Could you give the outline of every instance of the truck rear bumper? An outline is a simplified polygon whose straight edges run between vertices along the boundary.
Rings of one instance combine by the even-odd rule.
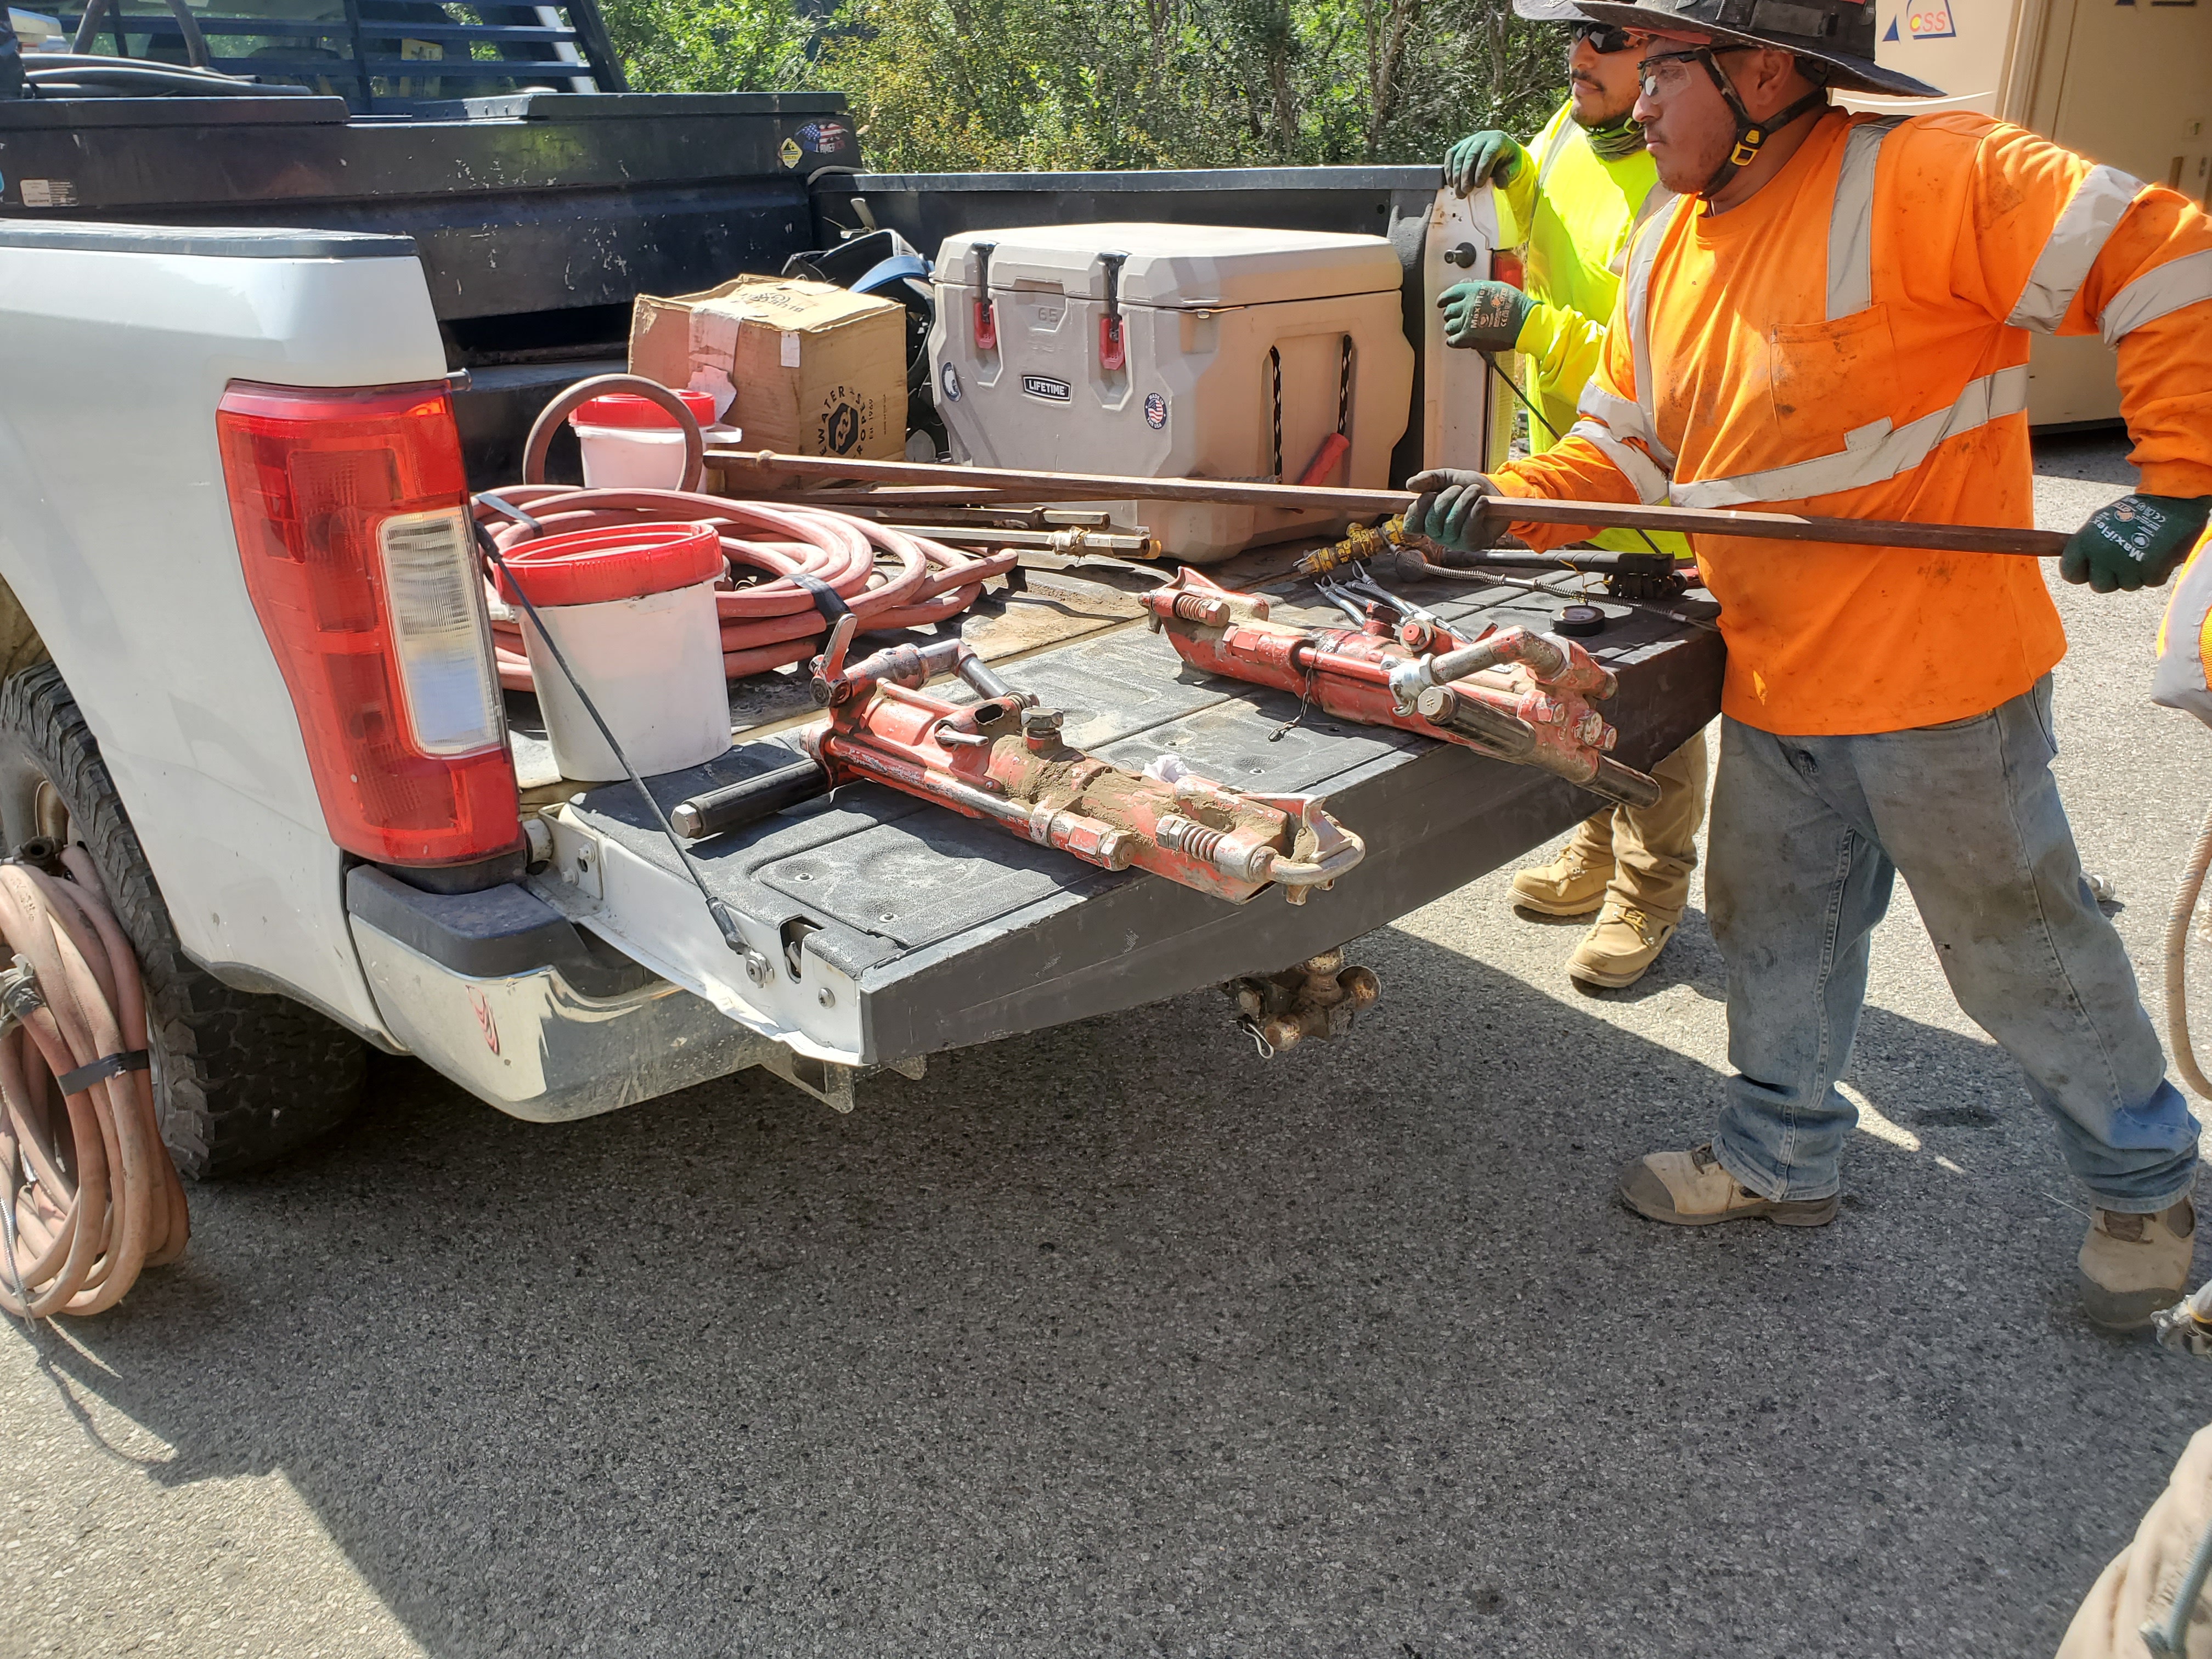
[[[423,893],[371,866],[349,872],[346,898],[353,937],[380,1013],[407,1050],[504,1113],[531,1121],[556,1122],[608,1111],[761,1064],[787,1073],[792,1059],[777,1043],[734,1023],[706,1001],[587,939],[556,911],[519,885],[458,896]]]

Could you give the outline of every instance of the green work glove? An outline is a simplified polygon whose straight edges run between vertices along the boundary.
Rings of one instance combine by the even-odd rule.
[[[1450,550],[1472,551],[1492,545],[1496,538],[1482,526],[1480,517],[1484,496],[1498,493],[1490,478],[1476,471],[1455,469],[1431,469],[1409,477],[1406,488],[1419,493],[1419,498],[1405,514],[1405,530]]]
[[[1511,351],[1535,302],[1528,295],[1510,284],[1494,280],[1457,283],[1439,297],[1438,304],[1444,313],[1444,335],[1448,345],[1492,351]]]
[[[1444,181],[1463,198],[1485,182],[1501,185],[1510,182],[1522,164],[1526,152],[1506,133],[1497,131],[1480,131],[1460,140],[1449,149],[1443,167]]]
[[[2098,511],[2069,539],[2061,553],[2060,573],[2068,583],[2088,583],[2098,593],[2162,585],[2189,553],[2212,514],[2212,497],[2185,498],[2135,493]]]

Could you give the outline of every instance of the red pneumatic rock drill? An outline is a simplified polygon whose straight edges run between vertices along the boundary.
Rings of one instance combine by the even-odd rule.
[[[1516,627],[1464,641],[1432,617],[1371,604],[1360,628],[1307,628],[1270,622],[1267,598],[1226,589],[1186,567],[1173,583],[1140,596],[1156,630],[1164,631],[1182,659],[1199,669],[1296,695],[1329,714],[1354,723],[1387,726],[1469,747],[1487,756],[1547,770],[1618,803],[1648,807],[1659,798],[1656,781],[1610,758],[1618,733],[1589,703],[1613,696],[1617,678],[1574,641]]]
[[[1060,714],[1005,684],[962,640],[891,647],[848,664],[854,619],[842,617],[812,674],[812,693],[830,717],[799,734],[811,760],[682,803],[670,815],[678,832],[694,838],[739,826],[848,781],[872,781],[1112,871],[1135,867],[1239,904],[1274,884],[1296,904],[1355,867],[1364,855],[1364,842],[1328,817],[1321,797],[1255,795],[1236,792],[1176,766],[1169,776],[1125,770],[1064,744]],[[979,700],[963,705],[925,694],[924,684],[945,672],[956,672]]]

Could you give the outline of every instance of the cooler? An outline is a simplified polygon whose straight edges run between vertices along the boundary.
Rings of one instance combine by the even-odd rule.
[[[1401,325],[1401,259],[1382,237],[1138,222],[961,232],[945,240],[935,265],[936,315],[929,342],[933,392],[957,459],[1005,468],[1386,488],[1390,454],[1408,422],[1414,355]],[[1346,515],[1228,505],[1106,502],[1117,521],[1146,525],[1172,557],[1199,563],[1220,561],[1252,544],[1338,529]]]

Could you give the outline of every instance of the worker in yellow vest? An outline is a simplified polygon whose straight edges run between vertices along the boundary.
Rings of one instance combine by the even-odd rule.
[[[1498,281],[1459,283],[1443,296],[1447,342],[1455,346],[1521,354],[1530,405],[1529,449],[1540,455],[1575,423],[1578,399],[1601,356],[1632,233],[1675,198],[1662,186],[1632,111],[1638,94],[1636,64],[1645,36],[1593,21],[1566,0],[1514,0],[1517,15],[1571,25],[1568,100],[1527,148],[1501,131],[1480,131],[1454,144],[1445,161],[1445,180],[1463,196],[1486,181],[1497,188],[1504,235],[1526,242],[1525,290]],[[1695,838],[1705,812],[1709,759],[1702,732],[1652,769],[1663,792],[1652,808],[1607,807],[1580,825],[1554,861],[1516,874],[1513,902],[1547,915],[1598,917],[1569,959],[1568,974],[1583,983],[1617,989],[1640,979],[1680,926],[1697,859]],[[1692,557],[1686,538],[1609,530],[1589,538],[1599,547]]]

